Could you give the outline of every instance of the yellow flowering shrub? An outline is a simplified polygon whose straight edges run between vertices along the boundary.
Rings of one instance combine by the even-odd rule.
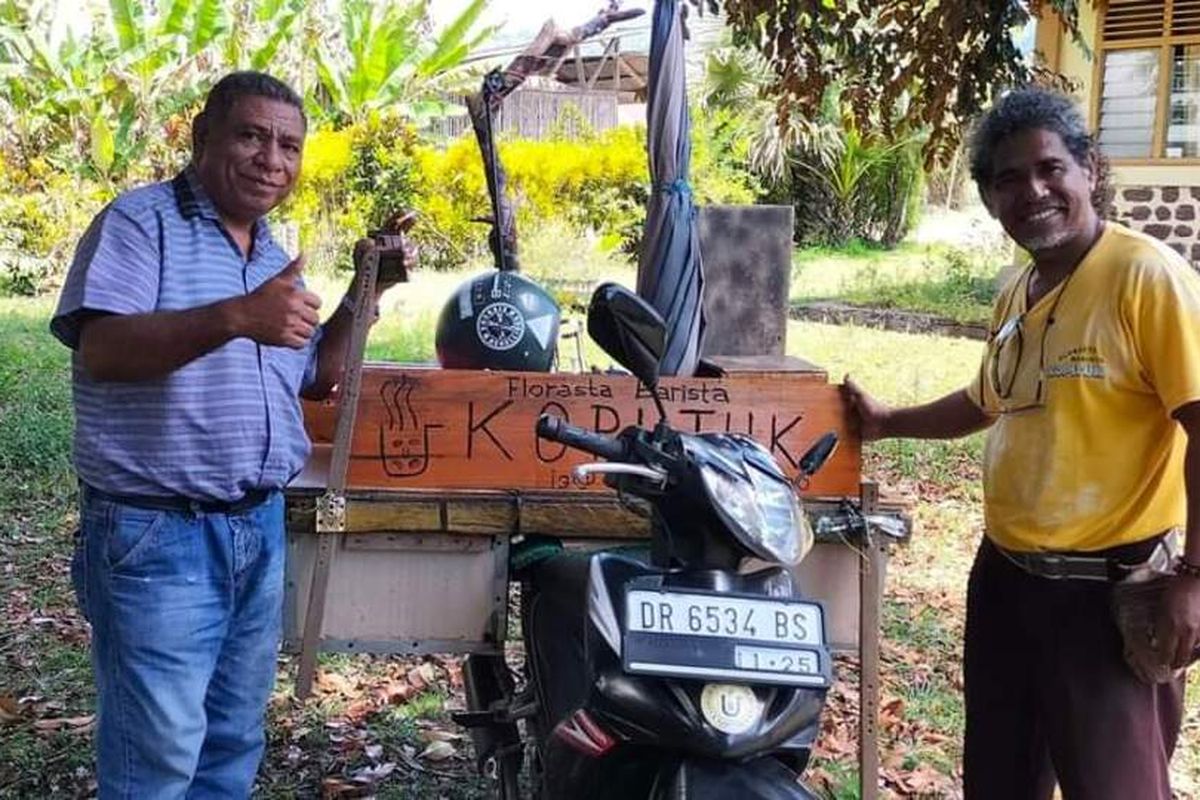
[[[500,142],[500,156],[508,178],[508,194],[516,209],[518,231],[552,220],[562,220],[618,243],[629,229],[639,227],[648,180],[643,131],[633,127],[620,127],[588,138],[540,140],[514,139]],[[468,133],[443,149],[419,147],[416,152],[418,182],[417,203],[427,221],[440,233],[445,244],[430,255],[437,266],[451,266],[451,261],[487,259],[487,227],[469,221],[491,215],[480,153],[475,139]]]
[[[385,218],[400,207],[411,206],[414,134],[407,123],[396,117],[375,115],[343,129],[323,128],[310,132],[306,139],[301,176],[296,188],[279,212],[280,217],[298,227],[300,246],[315,268],[349,269],[354,241],[380,225]]]
[[[307,137],[304,148],[302,178],[303,184],[322,185],[332,185],[343,177],[353,160],[353,130],[347,129],[339,131],[325,129],[316,131]]]
[[[0,169],[0,294],[34,295],[52,288],[65,271],[80,236],[92,217],[111,198],[111,194],[65,173],[50,171],[42,160],[33,160],[28,171]]]
[[[508,177],[508,193],[517,211],[518,239],[535,227],[565,223],[596,239],[604,251],[620,248],[632,254],[640,241],[650,182],[644,125],[619,127],[573,139],[534,140],[513,138],[500,142],[500,156]],[[426,220],[437,232],[439,244],[426,249],[427,261],[436,267],[490,258],[487,248],[487,228],[468,221],[491,215],[478,145],[469,133],[444,148],[416,147],[416,201]],[[729,142],[715,141],[702,120],[693,139],[691,181],[697,203],[753,203],[756,193],[748,173],[729,158]]]
[[[354,241],[377,227],[389,214],[407,206],[420,212],[413,236],[421,247],[423,266],[436,269],[491,262],[488,241],[490,208],[479,149],[472,133],[438,145],[421,139],[410,123],[395,115],[375,114],[345,128],[315,127],[308,133],[300,180],[289,198],[272,216],[275,221],[294,225],[312,269],[349,269]],[[508,176],[508,194],[516,210],[519,238],[535,261],[562,262],[556,247],[573,254],[579,241],[595,252],[596,262],[623,260],[639,244],[649,188],[645,126],[623,126],[595,134],[582,119],[564,119],[556,131],[584,130],[577,139],[557,134],[546,140],[503,138],[499,151]],[[185,162],[191,110],[183,110],[166,119],[153,156],[142,154],[121,182],[85,177],[38,153],[0,151],[0,293],[36,291],[59,280],[88,221],[115,193],[146,181],[167,179]],[[755,194],[729,143],[712,134],[713,122],[697,119],[693,135],[692,180],[697,202],[751,202]]]

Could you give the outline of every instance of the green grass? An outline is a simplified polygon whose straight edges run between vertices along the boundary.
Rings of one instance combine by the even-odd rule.
[[[825,367],[832,381],[840,382],[847,373],[865,390],[884,402],[893,405],[909,405],[929,402],[966,386],[975,378],[983,352],[983,343],[971,340],[892,332],[866,328],[791,321],[788,328],[788,352]],[[977,434],[962,440],[940,441],[893,440],[866,446],[868,454],[889,464],[889,469],[907,478],[925,477],[943,483],[954,481],[964,466],[979,462],[982,452],[983,434]]]
[[[828,759],[814,758],[812,762],[812,768],[823,772],[828,778],[829,787],[818,787],[824,800],[857,800],[861,797],[859,771],[856,763]]]
[[[70,467],[71,410],[68,351],[51,337],[46,326],[52,307],[50,300],[14,300],[0,297],[0,599],[0,696],[40,698],[48,717],[80,717],[93,712],[93,697],[84,626],[74,609],[67,573],[75,490]],[[74,770],[88,767],[91,759],[87,733],[66,732],[40,734],[27,726],[0,726],[0,797],[69,796],[81,787]]]
[[[961,322],[979,322],[987,319],[995,292],[995,276],[1011,257],[1003,251],[968,252],[943,244],[903,244],[892,250],[871,248],[860,243],[848,249],[804,248],[794,252],[791,291],[792,303],[835,301],[855,305],[927,313]]]
[[[13,536],[18,529],[28,535],[47,535],[53,531],[58,521],[55,511],[72,491],[69,481],[63,481],[69,473],[71,418],[68,351],[52,338],[46,327],[52,304],[47,300],[28,301],[0,298],[0,480],[6,489],[0,494],[0,535]]]
[[[806,299],[834,297],[844,292],[862,274],[873,271],[893,279],[912,279],[920,277],[923,263],[931,254],[945,248],[939,245],[919,245],[905,242],[892,249],[871,246],[857,241],[845,248],[813,247],[796,248],[792,258],[791,293],[792,299]]]
[[[943,772],[951,772],[962,755],[957,743],[961,741],[964,725],[964,711],[961,696],[955,684],[957,659],[961,645],[961,629],[948,625],[943,611],[929,606],[915,606],[906,602],[888,601],[884,609],[883,636],[900,647],[908,654],[920,655],[912,660],[895,657],[888,665],[894,691],[903,700],[907,716],[921,721],[923,728],[947,737],[949,744],[934,748],[923,743],[918,736],[904,744],[910,749],[906,755],[937,766]]]

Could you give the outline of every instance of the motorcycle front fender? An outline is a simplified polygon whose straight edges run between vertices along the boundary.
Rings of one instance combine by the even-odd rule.
[[[767,757],[744,763],[708,760],[687,759],[666,765],[658,772],[649,795],[649,800],[727,800],[732,797],[741,800],[819,800],[818,796],[800,782],[797,775],[776,759]]]

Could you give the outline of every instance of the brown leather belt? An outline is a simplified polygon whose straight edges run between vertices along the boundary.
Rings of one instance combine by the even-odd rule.
[[[1007,550],[988,540],[989,544],[1008,560],[1029,574],[1048,579],[1088,580],[1108,582],[1121,581],[1134,570],[1146,565],[1153,559],[1161,558],[1165,566],[1169,565],[1173,556],[1166,541],[1169,531],[1145,540],[1100,551],[1086,553],[1045,551],[1024,552]],[[1163,553],[1158,552],[1161,546]]]

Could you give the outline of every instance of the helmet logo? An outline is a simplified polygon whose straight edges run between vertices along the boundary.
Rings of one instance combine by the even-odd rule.
[[[501,301],[491,303],[480,311],[476,319],[476,331],[481,342],[492,351],[507,351],[519,344],[525,334],[525,320],[519,309],[510,303]]]

